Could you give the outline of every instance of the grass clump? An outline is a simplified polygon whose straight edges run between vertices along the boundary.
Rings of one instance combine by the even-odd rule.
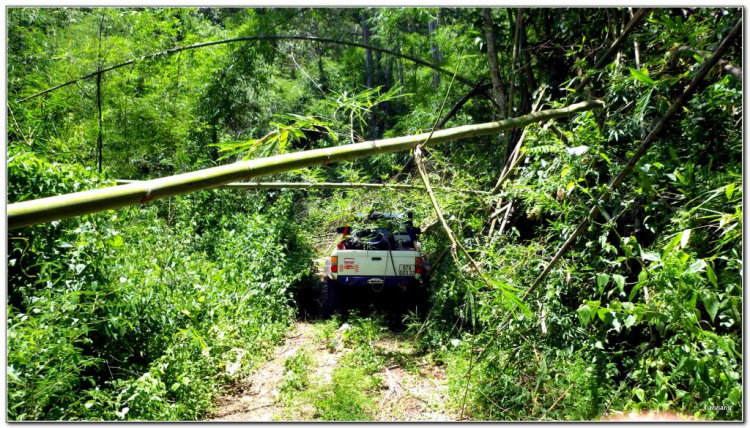
[[[312,395],[318,397],[316,404],[316,419],[327,421],[360,421],[373,420],[376,408],[373,398],[369,392],[377,389],[380,384],[379,380],[368,374],[361,368],[344,365],[334,370],[331,383],[312,391]]]
[[[289,357],[284,361],[285,374],[284,379],[280,385],[279,389],[282,394],[289,394],[295,391],[301,391],[307,388],[310,382],[309,376],[312,359],[307,351],[301,351]]]

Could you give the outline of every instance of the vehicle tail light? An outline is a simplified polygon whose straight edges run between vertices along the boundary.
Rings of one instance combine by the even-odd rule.
[[[421,274],[422,272],[422,258],[420,257],[416,257],[415,260],[415,274]]]
[[[331,272],[333,273],[337,273],[338,269],[338,257],[336,256],[332,256],[331,259]]]

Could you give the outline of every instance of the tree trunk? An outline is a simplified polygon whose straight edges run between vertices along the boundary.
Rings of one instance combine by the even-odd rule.
[[[442,59],[441,53],[435,39],[438,26],[438,19],[428,22],[428,32],[430,36],[431,40],[431,46],[430,46],[432,62],[436,64],[440,63]],[[439,86],[440,82],[440,75],[433,71],[432,77],[432,81],[433,89],[435,89]]]
[[[386,58],[385,60],[384,73],[383,71],[384,77],[384,86],[386,91],[391,89],[393,80],[392,76],[394,65],[394,59],[390,58]]]
[[[400,95],[404,95],[405,93],[405,87],[404,70],[404,66],[403,61],[399,60],[398,59],[397,65],[398,63],[398,69],[400,85]]]
[[[527,29],[525,24],[522,29],[521,36],[521,48],[523,52],[524,62],[524,66],[525,70],[527,87],[530,93],[534,91],[537,87],[535,77],[533,72],[531,58],[530,53],[528,48]],[[528,99],[529,103],[529,108],[531,99],[530,95]],[[529,110],[525,110],[525,112]]]
[[[509,74],[510,88],[508,98],[508,108],[507,117],[511,117],[513,113],[514,95],[514,91],[516,78],[516,74],[518,69],[517,64],[517,55],[519,48],[520,30],[522,25],[523,9],[518,9],[516,16],[515,23],[514,40],[512,50],[512,59],[510,65],[510,76]]]
[[[499,107],[501,117],[505,117],[506,102],[504,88],[500,76],[497,57],[493,26],[493,21],[490,8],[484,8],[483,10],[487,48],[487,52],[489,61],[490,73],[493,86],[494,97]]]
[[[508,106],[507,117],[513,117],[513,112],[515,92],[515,86],[519,69],[520,57],[519,59],[520,43],[520,36],[523,18],[523,9],[519,8],[516,12],[512,50],[509,79],[510,83],[510,87],[508,97]],[[505,155],[503,159],[503,163],[507,162],[515,142],[519,135],[517,130],[510,130],[505,132],[505,139],[507,143]],[[524,97],[522,93],[519,112],[523,110],[523,103]],[[511,19],[510,10],[508,9],[509,21],[514,22]],[[526,88],[522,84],[521,88]]]
[[[96,88],[97,86],[96,94],[98,114],[98,125],[97,148],[97,158],[98,172],[102,174],[103,154],[103,128],[102,105],[101,91],[102,81],[102,68],[103,64],[102,51],[102,37],[104,26],[104,15],[102,15],[99,23],[98,40],[98,50],[97,54],[98,58]]]
[[[328,82],[327,76],[325,72],[323,61],[324,49],[323,45],[317,45],[316,48],[317,59],[317,63],[319,78],[319,87],[322,92],[327,92],[329,87]]]
[[[633,41],[634,45],[634,57],[635,61],[636,69],[640,71],[641,68],[640,63],[640,59],[639,44],[637,39]],[[630,19],[634,18],[633,17],[633,12],[632,8],[628,8],[629,12]]]
[[[101,85],[102,75],[100,72],[97,76],[97,92],[96,90],[97,97],[98,119],[98,126],[97,149],[97,156],[98,172],[101,173],[102,171],[103,157],[103,125],[102,110],[101,89]]]
[[[366,65],[366,84],[367,88],[374,88],[373,75],[373,63],[372,50],[367,48],[365,53]],[[365,45],[369,45],[370,39],[370,31],[368,26],[366,22],[366,17],[364,13],[361,18],[361,23],[363,34],[363,42]]]

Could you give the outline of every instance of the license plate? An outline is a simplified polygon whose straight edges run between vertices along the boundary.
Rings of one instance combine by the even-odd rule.
[[[399,266],[399,276],[414,276],[415,274],[415,267],[414,265],[406,264],[407,265],[402,264],[400,265]]]

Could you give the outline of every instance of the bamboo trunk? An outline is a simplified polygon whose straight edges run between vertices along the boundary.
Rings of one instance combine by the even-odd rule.
[[[693,57],[694,55],[698,55],[704,58],[707,58],[711,56],[711,52],[703,51],[686,46],[683,46],[673,51],[669,62],[674,62],[679,57]],[[742,69],[724,60],[719,60],[718,65],[720,67],[726,72],[734,76],[738,81],[742,82]]]
[[[512,56],[510,68],[510,74],[509,79],[510,83],[510,87],[508,95],[507,117],[511,117],[513,109],[514,99],[514,93],[516,77],[515,75],[518,69],[516,66],[517,60],[517,53],[519,50],[519,40],[522,24],[523,8],[519,8],[516,13],[514,40],[512,50]]]
[[[97,147],[97,161],[98,171],[101,175],[102,171],[103,157],[103,125],[102,106],[101,91],[102,75],[100,72],[97,76],[96,84],[97,86],[96,93],[96,97],[98,113],[98,124]]]
[[[373,64],[372,49],[365,49],[366,77],[366,84],[367,88],[374,88],[373,69]],[[361,23],[363,38],[363,42],[366,46],[370,44],[370,37],[369,28],[366,22],[367,17],[364,13],[361,17]]]
[[[484,8],[483,13],[486,37],[487,45],[487,52],[491,77],[494,93],[494,98],[500,112],[501,117],[505,117],[506,100],[504,90],[500,76],[494,35],[492,13],[492,9],[488,8]]]
[[[97,148],[97,158],[98,172],[102,174],[103,154],[103,127],[102,104],[101,90],[102,82],[102,72],[101,72],[103,63],[102,54],[102,36],[104,25],[104,15],[102,15],[99,22],[97,53],[98,60],[97,64],[96,96],[96,100],[98,112],[98,125]]]
[[[636,68],[636,69],[640,71],[641,70],[640,57],[639,44],[637,39],[633,41],[634,47],[634,57]],[[628,8],[630,18],[632,19],[634,17],[633,10],[632,8]]]
[[[653,8],[640,8],[634,15],[620,35],[610,47],[595,64],[592,69],[596,70],[601,68],[613,53],[617,52],[620,46],[626,39],[629,35],[640,23]],[[576,92],[580,91],[588,82],[588,77],[584,75],[575,89]]]
[[[425,186],[402,184],[380,183],[364,183],[342,182],[341,183],[329,182],[312,183],[306,182],[236,182],[220,185],[215,188],[230,189],[282,189],[286,188],[295,189],[380,189],[385,188],[397,190],[425,190]],[[435,190],[439,190],[449,192],[468,193],[484,195],[488,195],[490,192],[468,189],[459,189],[448,187],[431,187]],[[142,181],[132,180],[119,179],[114,181],[119,185],[125,185]]]
[[[319,165],[411,149],[427,140],[431,133],[415,135],[298,152],[240,162],[172,176],[120,186],[104,188],[16,203],[8,205],[8,226],[10,230],[41,223],[132,205],[144,204],[150,201],[204,189],[214,188],[224,184]],[[502,121],[463,126],[434,132],[428,144],[438,144],[473,137],[496,134],[505,130],[575,114],[604,106],[603,101],[587,101],[559,109],[548,110]]]

